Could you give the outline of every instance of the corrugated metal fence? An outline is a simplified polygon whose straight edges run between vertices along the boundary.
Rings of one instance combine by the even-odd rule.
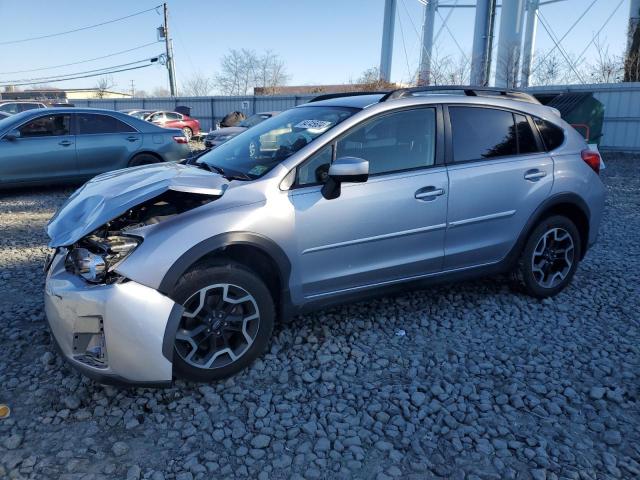
[[[543,92],[547,93],[578,92],[592,92],[595,98],[602,102],[605,110],[604,114],[603,135],[600,145],[600,150],[633,151],[640,151],[640,83],[635,82],[631,83],[601,84],[538,87],[527,89],[532,93]]]
[[[172,111],[178,106],[190,107],[192,116],[200,121],[202,130],[208,131],[228,113],[234,111],[241,111],[246,115],[261,112],[286,110],[300,104],[305,103],[317,95],[298,95],[294,96],[253,96],[231,97],[220,96],[202,97],[150,98],[128,99],[101,99],[71,100],[76,107],[85,107],[102,108],[116,110],[132,109],[136,108],[145,109],[152,109]]]
[[[92,107],[118,110],[134,108],[173,110],[180,105],[191,107],[192,115],[200,121],[204,130],[208,131],[228,113],[232,111],[241,111],[247,115],[259,112],[285,110],[306,102],[316,95],[297,95],[293,96],[195,97],[129,99],[101,99],[73,100],[74,104],[79,107]],[[640,83],[619,83],[617,84],[604,84],[533,87],[528,90],[533,93],[574,92],[592,92],[596,98],[605,105],[605,115],[601,150],[640,151]]]

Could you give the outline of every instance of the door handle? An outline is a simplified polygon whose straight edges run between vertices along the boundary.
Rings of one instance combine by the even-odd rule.
[[[139,137],[131,136],[130,136],[126,138],[129,142],[133,142],[139,140]]]
[[[445,192],[445,190],[441,188],[437,188],[433,186],[429,186],[420,189],[415,192],[415,198],[419,200],[423,200],[427,201],[434,200],[435,197],[443,195]]]
[[[536,169],[535,169],[534,170],[530,170],[525,173],[524,178],[526,180],[534,182],[546,176],[548,174],[544,171]]]
[[[73,142],[69,140],[64,140],[59,142],[59,145],[64,146],[69,146],[73,144]]]

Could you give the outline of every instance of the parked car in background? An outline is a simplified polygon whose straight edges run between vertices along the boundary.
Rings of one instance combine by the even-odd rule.
[[[605,188],[599,177],[600,155],[590,150],[580,134],[552,110],[523,92],[470,87],[449,87],[450,94],[436,88],[401,89],[387,94],[351,95],[309,102],[271,118],[197,158],[196,165],[152,165],[94,179],[73,195],[48,223],[49,246],[56,249],[46,271],[45,310],[53,335],[67,362],[98,381],[140,384],[170,383],[175,376],[198,381],[217,380],[239,372],[267,349],[276,320],[337,303],[361,299],[393,289],[485,275],[512,273],[517,288],[536,298],[552,297],[568,287],[582,259],[596,240],[605,202]],[[274,151],[262,146],[263,137],[280,146]],[[584,276],[597,275],[592,264]]]
[[[281,112],[276,111],[266,112],[257,113],[239,122],[236,126],[221,128],[209,132],[205,138],[205,147],[212,148],[219,146],[237,135],[254,126],[280,113]]]
[[[179,129],[169,130],[121,113],[109,110],[70,108],[53,108],[44,110],[31,110],[16,114],[0,120],[0,188],[26,185],[84,181],[100,173],[127,167],[169,161],[176,161],[186,157],[190,152],[187,140]]]
[[[48,107],[44,103],[33,101],[0,101],[0,112],[11,114],[14,114],[29,110],[36,109],[43,109]]]
[[[199,121],[181,113],[168,111],[155,111],[145,117],[145,120],[165,128],[177,128],[181,129],[185,137],[189,140],[195,135],[200,134],[200,125]]]
[[[139,109],[128,109],[124,110],[120,110],[120,112],[143,120],[149,115],[155,112],[157,110]]]

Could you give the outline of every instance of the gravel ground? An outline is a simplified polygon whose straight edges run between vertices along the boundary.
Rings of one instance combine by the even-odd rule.
[[[173,388],[161,390],[139,389],[123,390],[97,385],[65,367],[50,343],[42,306],[43,276],[40,269],[46,251],[43,225],[71,190],[4,192],[0,200],[0,402],[12,406],[11,418],[0,420],[0,478],[63,479],[143,478],[188,480],[210,478],[322,478],[587,479],[640,477],[640,342],[639,321],[640,158],[610,157],[604,177],[609,193],[600,240],[580,268],[570,288],[552,300],[538,301],[511,292],[503,280],[485,280],[398,295],[303,316],[277,329],[270,352],[245,372],[222,383],[207,385],[177,383]]]

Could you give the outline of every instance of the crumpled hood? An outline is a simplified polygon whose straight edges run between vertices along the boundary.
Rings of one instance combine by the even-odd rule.
[[[47,226],[47,233],[51,239],[49,246],[53,248],[72,244],[109,221],[120,216],[128,210],[169,190],[215,196],[223,195],[229,184],[222,176],[196,167],[172,163],[156,164],[113,171],[98,176],[89,181],[70,196],[49,222]]]

